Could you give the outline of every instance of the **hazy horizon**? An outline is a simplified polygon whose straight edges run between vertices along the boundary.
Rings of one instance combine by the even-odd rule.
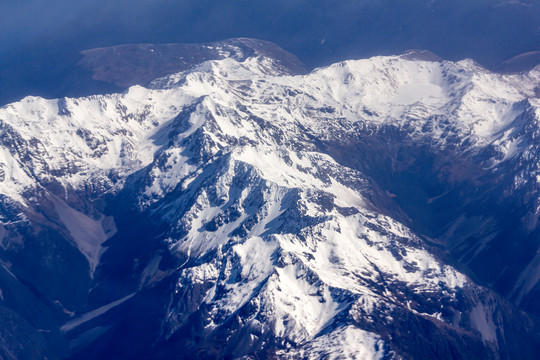
[[[9,0],[0,4],[0,93],[0,105],[27,95],[39,95],[49,97],[83,95],[84,91],[73,84],[81,75],[75,64],[80,57],[79,52],[85,49],[130,43],[192,43],[216,41],[234,37],[250,37],[271,41],[296,55],[309,67],[323,66],[341,60],[399,53],[410,48],[427,49],[446,59],[457,60],[470,57],[488,68],[521,53],[540,49],[540,4],[532,1],[478,0],[474,1],[454,0],[382,0],[368,1],[292,0],[258,1],[238,0],[223,2],[212,0],[192,0],[178,1],[156,0],[127,1],[83,0],[75,3],[64,0],[32,0],[24,2]]]

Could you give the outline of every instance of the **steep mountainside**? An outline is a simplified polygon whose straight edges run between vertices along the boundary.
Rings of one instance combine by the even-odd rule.
[[[540,71],[504,76],[489,72],[472,62],[421,61],[404,55],[338,63],[303,76],[290,76],[276,58],[253,56],[245,58],[208,61],[195,68],[153,81],[147,88],[135,86],[123,94],[52,100],[30,97],[0,109],[1,217],[0,316],[5,329],[0,333],[0,354],[5,359],[62,358],[83,359],[100,358],[288,358],[531,359],[540,352],[536,318],[540,296],[538,164],[540,121]]]

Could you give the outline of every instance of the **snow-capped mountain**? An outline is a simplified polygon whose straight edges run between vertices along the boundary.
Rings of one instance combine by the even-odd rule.
[[[494,75],[469,60],[457,62],[419,60],[411,52],[404,56],[379,57],[339,63],[294,77],[275,59],[263,56],[209,61],[185,71],[154,80],[148,87],[134,86],[122,94],[53,100],[31,97],[0,109],[1,217],[0,310],[4,328],[0,336],[2,358],[130,358],[169,359],[175,358],[394,359],[531,359],[540,351],[537,323],[539,291],[538,178],[540,99],[540,69],[517,75]]]

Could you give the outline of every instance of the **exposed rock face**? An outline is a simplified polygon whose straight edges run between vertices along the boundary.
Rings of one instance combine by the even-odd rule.
[[[147,88],[136,85],[123,94],[56,100],[29,98],[1,109],[0,161],[3,165],[0,286],[2,319],[11,324],[1,336],[2,358],[136,358],[267,358],[524,359],[533,358],[539,351],[538,330],[533,318],[540,296],[538,285],[538,142],[540,106],[534,90],[540,80],[539,71],[509,77],[491,73],[471,62],[420,61],[400,56],[343,62],[296,77],[283,62],[256,51],[253,55],[205,62],[189,70],[152,81]]]

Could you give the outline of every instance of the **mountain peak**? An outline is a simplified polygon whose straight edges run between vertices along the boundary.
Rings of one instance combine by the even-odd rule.
[[[413,60],[432,61],[439,62],[443,60],[442,58],[432,52],[428,50],[414,49],[410,49],[405,51],[401,55],[402,58],[409,60]]]
[[[154,79],[189,69],[208,60],[216,60],[230,58],[241,61],[251,57],[267,57],[275,60],[285,74],[300,74],[305,72],[304,66],[297,57],[269,41],[247,38],[233,38],[227,40],[198,44],[130,44],[91,49],[82,51],[83,58],[79,61],[79,65],[92,72],[94,80],[99,80],[113,83],[121,87],[128,87],[134,85],[146,85]]]

